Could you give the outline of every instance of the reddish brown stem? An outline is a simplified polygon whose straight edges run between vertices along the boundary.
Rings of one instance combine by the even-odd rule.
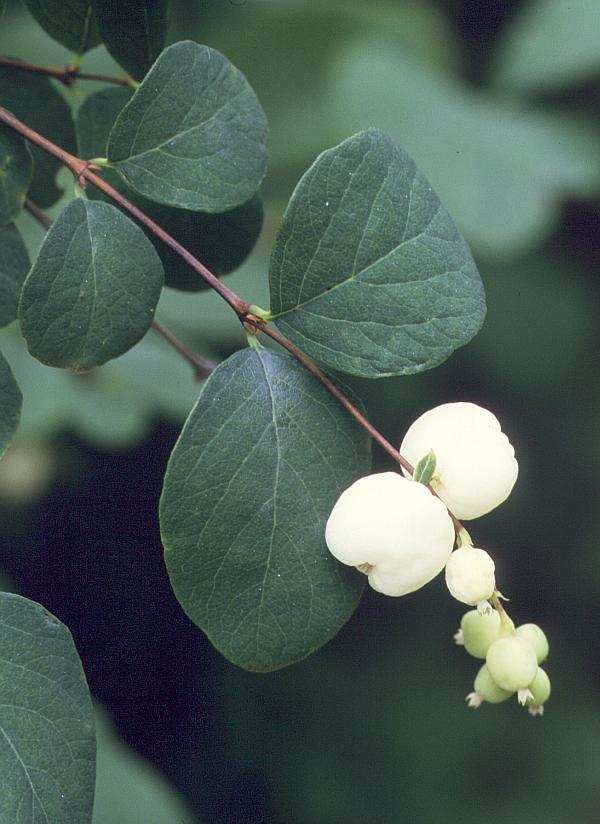
[[[0,67],[29,72],[52,77],[62,83],[67,87],[72,86],[77,79],[83,79],[92,80],[120,85],[127,87],[132,86],[130,78],[124,77],[115,77],[98,74],[82,72],[77,66],[48,67],[23,61],[0,57]]]
[[[310,373],[314,375],[385,451],[402,467],[412,475],[413,466],[401,456],[399,452],[365,417],[320,369],[314,364],[292,343],[277,331],[268,326],[266,322],[250,313],[250,304],[242,299],[234,292],[227,287],[209,270],[180,244],[132,203],[92,171],[89,161],[84,161],[70,154],[24,124],[0,106],[0,121],[7,124],[26,138],[57,158],[71,170],[77,182],[83,185],[85,181],[90,181],[126,210],[171,248],[215,290],[221,295],[236,313],[239,319],[250,332],[256,333],[263,332],[293,355]],[[450,512],[456,534],[463,528],[461,522]],[[430,492],[438,497],[434,489],[428,485]]]
[[[152,327],[180,354],[190,363],[193,369],[197,380],[200,381],[206,378],[213,370],[217,366],[212,362],[204,359],[191,350],[164,325],[155,318],[152,322]],[[53,223],[52,219],[36,204],[27,198],[24,205],[25,210],[47,230],[49,230]]]

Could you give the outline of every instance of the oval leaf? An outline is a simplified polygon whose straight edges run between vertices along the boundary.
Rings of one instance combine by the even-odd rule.
[[[92,4],[91,0],[33,0],[24,0],[25,4],[32,15],[43,29],[55,40],[68,49],[78,54],[82,54],[101,42],[93,14]]]
[[[29,255],[21,236],[15,226],[11,225],[0,227],[0,327],[4,326],[16,319],[19,299],[23,283],[30,267]]]
[[[480,328],[485,314],[485,297],[480,277],[467,245],[432,189],[412,160],[386,134],[373,129],[358,134],[320,155],[299,182],[287,208],[273,251],[270,270],[272,313],[280,330],[312,357],[339,370],[369,378],[415,373],[432,367],[446,359],[458,347],[468,342]]]
[[[0,354],[0,456],[4,454],[12,439],[17,429],[20,417],[22,404],[22,395],[9,366],[4,357]]]
[[[108,144],[108,158],[132,188],[152,200],[180,208],[210,212],[221,212],[244,203],[257,191],[266,170],[266,117],[254,92],[243,75],[220,53],[208,47],[187,41],[175,44],[163,52],[118,118],[111,132]]]
[[[366,435],[318,381],[289,356],[259,348],[237,352],[217,368],[208,379],[174,449],[168,465],[160,507],[161,527],[167,567],[175,594],[186,612],[227,659],[249,670],[270,671],[302,659],[330,639],[346,621],[358,603],[365,579],[357,572],[336,562],[326,548],[324,537],[325,523],[340,492],[369,469],[369,445]]]
[[[95,736],[91,700],[80,660],[68,629],[40,605],[14,594],[0,592],[0,791],[0,821],[18,824],[84,824],[91,821],[95,778]]]
[[[12,130],[0,124],[0,226],[10,223],[18,214],[22,208],[26,192],[30,184],[33,172],[33,161],[25,141]]]
[[[263,216],[262,202],[258,196],[253,197],[249,202],[226,212],[212,214],[160,205],[141,196],[126,186],[122,178],[111,169],[103,169],[98,173],[169,233],[218,276],[228,273],[240,266],[253,248],[262,228]],[[103,155],[112,124],[133,93],[129,90],[113,86],[88,96],[76,114],[76,127],[80,156],[89,158]],[[148,232],[147,236],[154,244],[163,264],[167,286],[188,291],[198,291],[209,287],[202,278],[165,244]],[[106,195],[90,184],[86,190],[88,197],[104,199]]]
[[[101,37],[107,49],[114,58],[130,75],[139,80],[143,77],[157,58],[164,47],[167,27],[167,0],[129,0],[125,3],[117,3],[113,0],[93,0],[94,12]]]
[[[19,309],[21,328],[31,354],[46,365],[82,370],[93,368],[127,351],[143,336],[151,324],[163,281],[162,265],[153,247],[140,229],[117,209],[107,204],[78,198],[64,209],[45,237],[37,259],[23,286]]]
[[[76,153],[76,141],[71,109],[59,91],[53,86],[48,77],[21,71],[15,68],[0,67],[0,104],[28,125],[70,153]],[[54,204],[63,193],[55,184],[56,173],[63,167],[60,162],[36,146],[30,145],[34,163],[34,173],[28,196],[41,207],[46,208]]]

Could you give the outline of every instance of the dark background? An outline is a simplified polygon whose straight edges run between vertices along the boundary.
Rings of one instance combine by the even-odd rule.
[[[452,642],[462,607],[450,599],[441,578],[406,598],[389,599],[368,590],[355,615],[332,642],[304,662],[270,675],[247,674],[225,661],[183,614],[171,593],[164,569],[156,511],[166,461],[196,391],[186,364],[174,364],[156,340],[90,376],[72,376],[27,365],[14,328],[3,334],[3,347],[24,390],[26,404],[22,432],[0,467],[0,567],[21,594],[41,602],[71,628],[94,696],[107,706],[125,742],[162,770],[187,799],[191,816],[212,824],[361,824],[369,822],[533,824],[585,824],[596,820],[600,802],[600,709],[597,600],[600,582],[599,289],[600,143],[598,125],[600,58],[600,2],[363,2],[359,0],[204,2],[176,1],[171,11],[171,40],[190,37],[220,49],[247,74],[270,118],[272,163],[264,188],[267,222],[256,252],[231,281],[243,296],[267,306],[266,271],[270,242],[295,181],[319,151],[366,124],[386,127],[413,154],[471,242],[488,294],[488,318],[480,336],[438,368],[424,375],[374,382],[354,381],[376,426],[397,443],[413,418],[432,405],[453,400],[477,401],[495,411],[516,448],[521,476],[506,504],[468,527],[477,544],[490,550],[514,621],[541,623],[550,637],[553,694],[543,718],[532,718],[513,702],[469,711],[464,702],[478,665]],[[212,295],[170,294],[158,313],[202,352],[222,358],[244,342],[234,320]],[[67,59],[15,2],[0,25],[0,51],[59,66]],[[117,72],[102,48],[84,57],[84,69]],[[67,97],[75,107],[94,86],[81,84]],[[22,227],[34,248],[40,231],[24,218]],[[133,814],[113,824],[147,823]],[[375,452],[376,468],[389,467],[384,456]],[[369,84],[379,77],[378,98]]]

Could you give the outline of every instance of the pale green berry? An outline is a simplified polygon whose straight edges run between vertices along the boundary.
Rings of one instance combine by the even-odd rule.
[[[331,554],[343,563],[357,567],[367,575],[372,588],[387,595],[400,596],[418,589],[435,577],[444,567],[452,551],[455,535],[452,521],[444,504],[423,485],[406,479],[396,472],[385,472],[362,477],[343,492],[334,506],[326,526],[325,539]]]
[[[466,699],[469,706],[475,708],[479,706],[485,701],[489,703],[498,704],[510,698],[514,691],[506,690],[500,687],[493,679],[488,667],[484,664],[480,669],[475,679],[474,686],[474,692],[468,694]]]
[[[546,672],[540,667],[538,667],[536,675],[529,687],[531,694],[531,698],[527,700],[528,712],[533,715],[543,714],[543,706],[550,696],[551,692],[551,687],[550,680]]]
[[[457,402],[438,406],[424,413],[409,428],[401,444],[400,452],[413,466],[432,449],[436,455],[436,466],[433,484],[437,493],[454,515],[462,520],[476,518],[492,510],[506,499],[514,486],[519,471],[513,448],[495,416],[490,411],[472,403]]]
[[[490,644],[498,638],[500,627],[500,616],[496,610],[491,610],[487,613],[481,614],[478,609],[467,611],[462,617],[460,626],[462,643],[469,654],[476,658],[485,659]]]
[[[492,677],[497,684],[504,689],[512,691],[525,691],[534,679],[537,671],[537,661],[534,647],[526,640],[515,635],[501,637],[492,643],[487,651],[486,662]],[[521,700],[525,701],[525,694],[519,696]]]
[[[520,626],[516,629],[516,634],[531,643],[535,650],[538,664],[543,663],[547,657],[549,652],[549,644],[546,636],[542,629],[537,625],[532,623],[528,623]]]
[[[495,588],[494,562],[486,551],[469,545],[465,545],[455,550],[448,560],[445,570],[445,577],[447,586],[452,596],[461,602],[471,605],[484,604],[492,595]]]

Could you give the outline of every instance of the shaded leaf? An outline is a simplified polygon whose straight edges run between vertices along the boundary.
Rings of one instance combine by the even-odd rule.
[[[225,274],[240,266],[254,245],[262,227],[263,213],[262,203],[258,196],[253,197],[249,202],[226,212],[211,214],[160,205],[143,197],[130,189],[114,170],[102,169],[100,175],[147,214],[217,275]],[[89,158],[104,155],[111,126],[119,113],[132,94],[131,90],[115,87],[102,90],[89,96],[76,113],[76,127],[80,156]],[[165,284],[175,288],[195,291],[209,288],[204,280],[167,246],[145,230],[161,258],[165,272]],[[91,184],[87,190],[88,197],[109,199]]]
[[[25,4],[32,15],[43,29],[55,40],[68,49],[78,54],[82,54],[101,42],[94,17],[91,0],[24,0]]]
[[[422,371],[437,365],[476,334],[486,313],[483,286],[469,250],[432,188],[411,159],[385,133],[370,129],[321,154],[296,187],[286,211],[273,250],[270,271],[271,310],[281,331],[312,357],[339,370],[366,377],[382,377]]]
[[[69,204],[61,213],[46,236],[34,265],[24,284],[19,309],[21,329],[32,355],[47,365],[83,370],[97,366],[127,351],[141,338],[150,326],[163,282],[162,265],[152,246],[138,227],[111,205],[79,198]]]
[[[0,593],[0,771],[0,821],[18,824],[84,824],[91,821],[94,791],[95,763],[95,735],[91,701],[83,669],[69,630],[40,605],[12,593]]]
[[[589,196],[600,189],[600,146],[595,131],[583,120],[516,106],[506,98],[475,90],[452,77],[416,62],[378,41],[361,39],[341,47],[332,63],[324,96],[327,103],[327,122],[333,125],[334,139],[373,124],[389,133],[408,151],[426,175],[479,258],[494,260],[516,254],[537,245],[555,224],[560,214],[560,204],[570,196]]]
[[[33,172],[33,163],[31,154],[24,140],[12,130],[0,124],[0,226],[9,223],[15,218],[22,208],[26,192],[30,184]]]
[[[109,160],[132,188],[152,200],[176,207],[211,212],[220,212],[244,203],[257,191],[266,170],[266,117],[254,92],[244,77],[223,55],[208,47],[187,41],[172,45],[163,52],[119,116],[110,134],[107,151]]]
[[[494,79],[500,84],[514,90],[530,92],[560,91],[600,73],[600,1],[591,0],[581,3],[566,3],[561,0],[536,0],[524,4],[503,31],[496,61]]]
[[[95,711],[98,746],[93,824],[193,824],[197,822],[175,790],[158,770],[138,755],[121,740],[106,714],[96,707]]]
[[[413,480],[426,485],[429,484],[435,472],[436,464],[436,456],[433,450],[430,450],[427,454],[420,459],[414,468],[413,476]]]
[[[0,355],[0,456],[5,452],[18,426],[21,410],[22,396],[8,364],[2,355]],[[2,770],[0,768],[0,786]],[[2,802],[0,796],[0,811]]]
[[[13,224],[6,226],[0,227],[0,326],[4,326],[16,319],[18,304],[22,286],[30,267],[29,255],[20,234]]]
[[[117,62],[133,77],[139,80],[143,77],[157,58],[164,47],[166,37],[168,0],[129,0],[125,3],[116,3],[112,0],[93,0],[94,12],[100,34],[107,49]]]
[[[0,66],[0,104],[28,125],[70,153],[76,153],[75,132],[70,108],[63,97],[47,77]],[[60,162],[36,146],[30,145],[31,152],[34,160],[34,176],[28,193],[29,197],[41,207],[46,208],[54,204],[63,193],[55,184],[56,173],[62,167]]]
[[[343,625],[358,603],[364,580],[356,571],[335,562],[324,542],[325,523],[336,500],[344,488],[369,470],[369,446],[367,436],[314,377],[288,356],[260,348],[236,352],[210,375],[172,453],[166,473],[160,507],[161,527],[167,567],[176,596],[191,619],[200,626],[223,655],[245,669],[271,671],[305,657],[330,639]]]

